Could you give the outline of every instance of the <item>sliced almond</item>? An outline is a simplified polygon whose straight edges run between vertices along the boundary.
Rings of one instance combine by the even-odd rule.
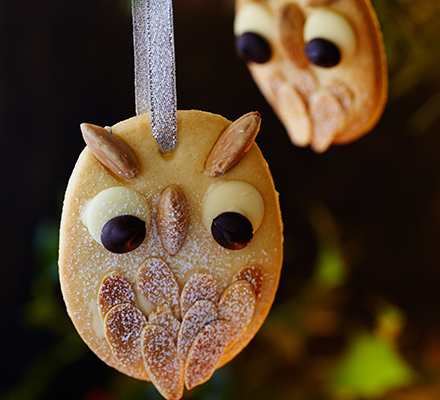
[[[299,92],[287,82],[280,84],[276,95],[277,105],[277,112],[286,128],[290,138],[297,146],[305,146],[309,145],[312,138],[312,126],[310,117],[308,113],[307,105]]]
[[[179,291],[179,287],[175,278],[171,270],[164,261],[156,258],[150,258],[141,266],[138,272],[138,286],[141,293],[150,301],[157,306],[161,306],[167,304],[171,309],[175,318],[179,320],[180,318]]]
[[[157,307],[158,308],[149,314],[148,319],[149,323],[153,325],[157,325],[163,327],[171,337],[176,344],[177,339],[180,328],[180,322],[174,317],[170,308],[166,303],[164,305]]]
[[[199,273],[193,275],[187,282],[184,287],[181,294],[181,301],[180,299],[182,318],[189,309],[196,301],[201,300],[208,300],[215,304],[217,304],[219,296],[217,283],[212,276],[208,274]]]
[[[196,337],[188,355],[185,365],[185,384],[188,390],[209,380],[212,375],[215,371],[219,361],[229,342],[230,325],[226,321],[218,320],[211,324],[204,326]]]
[[[116,273],[109,273],[103,280],[98,296],[98,305],[103,319],[110,309],[119,304],[127,304],[136,305],[135,293],[131,284],[126,278],[121,276]]]
[[[249,151],[259,131],[261,123],[261,118],[259,112],[251,112],[244,115],[231,124],[222,132],[206,160],[205,165],[205,170],[207,174],[213,177],[219,177],[225,174],[235,167]]]
[[[335,97],[339,102],[342,106],[346,113],[351,113],[355,105],[354,102],[355,96],[352,90],[344,83],[338,79],[334,78],[325,85],[325,89]]]
[[[320,90],[311,98],[310,105],[310,113],[313,124],[313,138],[311,144],[312,149],[316,152],[319,153],[326,151],[333,141],[336,136],[342,131],[346,123],[346,115],[344,110],[338,99],[331,93],[325,90]]]
[[[102,127],[96,125],[85,123],[80,125],[84,140],[92,153],[99,162],[116,174],[126,179],[134,179],[138,177],[140,170],[140,165],[138,159],[133,151],[128,144]]]
[[[140,310],[130,304],[121,304],[114,307],[108,312],[104,321],[104,326],[106,338],[116,359],[125,365],[133,365],[140,360],[140,339],[141,333],[147,322],[146,318]]]
[[[303,31],[305,20],[304,15],[300,8],[294,3],[290,2],[279,9],[277,17],[278,26],[276,31],[281,45],[280,48],[285,54],[284,55],[298,68],[305,68],[309,63],[304,50],[305,43],[304,45]]]
[[[188,227],[188,218],[189,214],[187,208],[185,196],[182,190],[177,186],[173,185],[166,188],[162,193],[158,204],[157,223],[160,238],[163,246],[169,254],[174,255],[178,252],[183,243],[187,233]]]
[[[182,321],[181,328],[178,336],[177,347],[180,358],[184,361],[195,338],[201,329],[207,324],[211,323],[217,319],[217,307],[211,302],[207,300],[200,300],[195,303],[188,311]]]
[[[262,286],[263,282],[263,274],[260,268],[254,267],[247,267],[240,270],[233,278],[233,282],[241,280],[245,280],[252,284],[254,291],[257,302],[261,295]]]
[[[231,325],[230,340],[230,345],[234,343],[243,333],[252,319],[254,313],[256,300],[252,284],[245,280],[239,280],[232,283],[223,294],[219,302],[218,311],[219,315],[219,319],[224,319]]]
[[[181,398],[183,394],[184,385],[183,372],[183,364],[178,356],[175,344],[164,328],[154,325],[147,325],[142,333],[141,346],[145,367],[152,382],[163,397],[169,400],[177,400]]]

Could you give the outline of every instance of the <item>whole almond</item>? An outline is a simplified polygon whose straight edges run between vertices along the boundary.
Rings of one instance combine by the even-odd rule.
[[[157,215],[157,225],[162,244],[169,254],[174,255],[177,253],[182,245],[187,233],[188,227],[188,213],[185,196],[181,189],[177,186],[173,185],[168,187],[163,191],[159,200]]]
[[[205,164],[205,170],[207,174],[213,177],[220,177],[235,167],[249,151],[257,135],[260,128],[261,122],[260,114],[257,112],[251,112],[244,115],[235,121],[222,132],[207,158]]]
[[[303,31],[305,20],[304,15],[300,8],[295,3],[288,3],[279,9],[277,17],[277,21],[278,27],[276,31],[278,35],[278,39],[281,45],[280,49],[284,52],[284,56],[288,58],[297,68],[305,68],[309,63],[304,50],[305,45],[303,35]]]
[[[128,144],[107,130],[99,126],[91,124],[84,123],[80,125],[84,140],[92,153],[99,162],[116,174],[126,179],[134,179],[138,177],[140,170],[140,164],[135,154]]]

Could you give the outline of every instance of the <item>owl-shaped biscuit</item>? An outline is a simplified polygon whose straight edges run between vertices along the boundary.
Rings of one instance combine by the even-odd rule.
[[[236,16],[234,26],[237,52],[246,62],[256,83],[284,125],[293,143],[299,146],[310,146],[317,152],[324,152],[332,143],[341,144],[353,141],[371,130],[382,115],[387,96],[387,68],[382,36],[377,18],[369,0],[236,0]]]
[[[144,114],[105,128],[83,123],[81,127],[87,145],[77,161],[66,191],[61,224],[59,265],[62,290],[69,314],[81,337],[102,360],[127,375],[152,382],[166,399],[180,399],[185,386],[189,389],[208,380],[215,370],[234,358],[249,342],[263,323],[275,296],[282,262],[282,227],[278,198],[268,167],[254,140],[260,126],[260,115],[256,112],[247,114],[232,123],[221,116],[199,111],[178,111],[178,146],[170,155],[162,155],[152,134],[148,115]]]

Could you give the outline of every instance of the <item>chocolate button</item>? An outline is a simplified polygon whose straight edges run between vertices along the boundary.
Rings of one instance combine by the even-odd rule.
[[[233,212],[226,212],[217,216],[213,221],[211,228],[212,235],[216,242],[223,247],[230,250],[239,250],[247,246],[253,238],[253,228],[251,222],[246,217],[241,214]]]
[[[116,253],[124,253],[129,252],[137,248],[143,241],[146,235],[146,229],[145,222],[132,215],[122,215],[110,219],[103,227],[101,235],[101,241],[104,247],[111,252]]]
[[[341,56],[340,52],[337,46],[333,43],[325,39],[320,38],[316,38],[308,42],[306,46],[306,54],[310,62],[318,66],[326,68],[330,68],[336,66],[340,62]]]
[[[270,45],[266,39],[260,35],[252,32],[245,32],[245,33],[237,37],[235,44],[237,53],[240,58],[247,62],[251,61],[257,63],[264,63],[268,61],[271,57],[271,49]]]

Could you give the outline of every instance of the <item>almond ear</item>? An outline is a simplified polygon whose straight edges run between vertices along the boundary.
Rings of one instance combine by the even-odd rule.
[[[82,123],[80,126],[84,140],[92,153],[99,162],[116,174],[126,179],[136,179],[140,171],[140,164],[135,154],[129,145],[121,139],[114,135],[106,129],[92,124]]]
[[[208,175],[214,177],[218,177],[222,176],[234,168],[242,159],[250,149],[259,131],[261,123],[261,118],[259,112],[251,112],[244,115],[235,121],[222,132],[213,147],[205,162],[205,170]]]

